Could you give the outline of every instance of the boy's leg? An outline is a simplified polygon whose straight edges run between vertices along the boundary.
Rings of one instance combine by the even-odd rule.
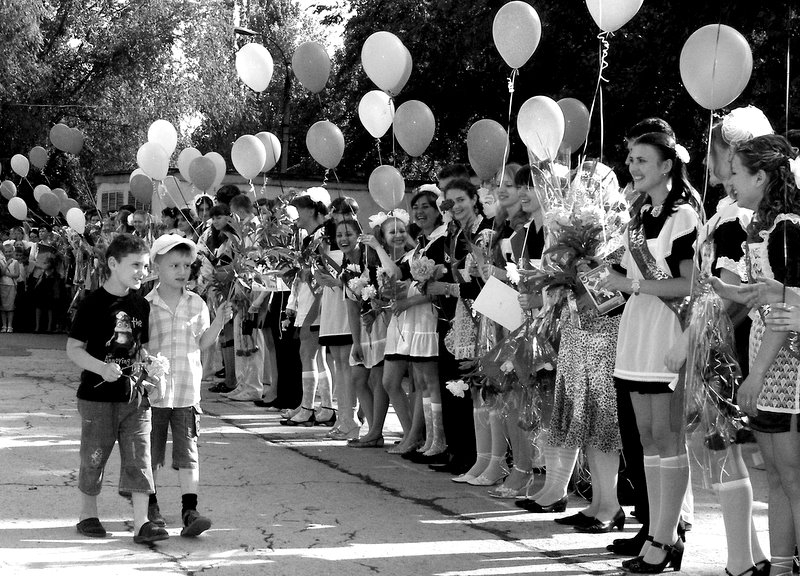
[[[101,490],[104,468],[113,448],[115,440],[115,422],[114,405],[110,403],[92,402],[78,399],[78,409],[81,419],[80,468],[79,472],[78,485],[82,495],[81,508],[79,520],[83,521],[92,518],[98,518],[97,503],[97,497]],[[90,535],[101,535],[98,529],[96,534]]]
[[[173,444],[173,465],[178,465],[182,504],[181,517],[183,524],[181,536],[188,537],[194,537],[211,528],[211,520],[197,512],[199,480],[199,464],[198,445],[199,421],[201,410],[197,407],[187,407],[173,410],[171,425]]]
[[[159,526],[166,526],[166,522],[160,512],[157,499],[157,473],[165,464],[165,458],[168,429],[173,410],[170,408],[151,408],[151,431],[150,435],[151,451],[151,464],[153,479],[153,483],[155,492],[149,496],[147,514],[148,520]]]

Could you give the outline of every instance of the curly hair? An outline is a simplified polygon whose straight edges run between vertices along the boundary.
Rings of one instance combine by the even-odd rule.
[[[760,170],[764,171],[768,179],[763,196],[755,212],[755,216],[748,229],[748,235],[751,240],[757,240],[760,231],[770,228],[779,214],[786,213],[800,214],[800,199],[793,175],[790,169],[789,161],[797,156],[797,152],[783,136],[772,134],[757,137],[738,146],[736,154],[744,168],[753,174]]]

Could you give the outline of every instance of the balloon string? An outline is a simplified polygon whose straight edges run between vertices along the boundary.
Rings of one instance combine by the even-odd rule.
[[[786,68],[786,82],[785,105],[785,135],[788,136],[789,126],[790,83],[791,79],[790,72],[790,60],[791,32],[787,37]],[[784,225],[783,230],[783,239],[784,267],[788,272],[788,267],[787,230],[788,226]],[[788,187],[784,181],[784,211],[788,211]],[[783,284],[783,294],[782,301],[786,303],[786,281]]]
[[[266,198],[267,194],[267,188],[268,178],[265,172],[264,174],[264,178],[261,189],[261,193],[262,197]]]
[[[191,221],[187,218],[183,211],[179,209],[178,212],[183,219],[187,222],[193,231],[195,235],[200,236],[199,232],[194,226]],[[173,175],[172,177],[175,182],[182,199],[186,204],[186,201],[184,197],[177,179]],[[172,201],[173,201],[177,207],[178,203],[171,193],[168,188],[164,184],[164,189],[167,193]]]
[[[396,144],[395,131],[394,120],[391,125],[392,129],[392,166],[396,168]],[[390,107],[393,103],[393,98],[390,98]]]
[[[791,77],[790,73],[791,67],[790,68],[791,57],[791,32],[787,37],[786,64],[786,81],[785,104],[785,129],[784,134],[788,135],[789,130],[790,98],[790,91]]]
[[[327,186],[328,180],[328,175],[330,171],[330,169],[326,168],[323,179],[322,186],[323,188]]]
[[[589,121],[590,127],[598,97],[600,95],[601,121],[601,159],[602,157],[602,150],[604,135],[603,135],[602,102],[602,82],[608,82],[603,73],[608,66],[607,60],[609,48],[608,36],[613,33],[602,32],[597,35],[599,46],[599,71],[595,90],[590,108],[589,117]],[[589,142],[589,131],[587,131],[587,138],[583,145],[583,152],[579,160],[579,166],[584,163]]]
[[[381,151],[380,144],[380,139],[378,138],[376,138],[376,145],[379,161],[379,165],[382,165]]]
[[[518,69],[514,68],[507,80],[507,83],[509,95],[509,103],[507,117],[507,127],[502,166],[501,169],[499,182],[496,184],[501,187],[503,184],[505,173],[506,162],[508,157],[510,143],[511,121],[513,102],[513,96],[515,89],[515,80],[519,73]]]
[[[700,270],[701,262],[700,260],[702,247],[698,245],[697,249],[695,252],[696,260],[695,264],[692,268],[692,272],[690,280],[690,290],[689,301],[694,302],[696,289],[700,286],[696,286],[696,277]],[[714,120],[714,113],[711,109],[709,112],[709,119],[707,139],[706,159],[710,158],[711,150],[712,133]],[[709,170],[705,169],[702,199],[702,206],[705,206],[707,192],[710,180]]]

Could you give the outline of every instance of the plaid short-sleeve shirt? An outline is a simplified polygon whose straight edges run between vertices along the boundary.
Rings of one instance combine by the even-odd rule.
[[[153,406],[163,408],[178,408],[199,405],[202,373],[200,338],[210,324],[208,307],[201,297],[191,291],[185,290],[174,313],[159,295],[156,287],[145,298],[150,302],[149,331],[149,352],[154,355],[160,353],[169,359],[171,371],[165,377],[165,396],[152,404]]]

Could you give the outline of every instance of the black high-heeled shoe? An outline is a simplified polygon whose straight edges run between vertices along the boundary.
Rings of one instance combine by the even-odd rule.
[[[771,569],[771,563],[769,559],[765,559],[754,564],[755,571],[753,572],[753,576],[769,576]]]
[[[526,509],[530,512],[540,514],[565,512],[568,502],[568,497],[566,496],[548,505],[544,506],[533,500],[528,499],[515,502],[518,507]]]
[[[330,418],[326,420],[316,420],[313,425],[320,426],[326,426],[331,427],[335,425],[336,419],[336,409],[329,407],[320,406],[320,411],[325,410],[329,410],[333,413]]]
[[[307,410],[311,413],[307,419],[299,421],[289,418],[280,421],[280,425],[291,426],[306,426],[304,427],[314,426],[315,422],[315,410],[301,406],[301,409]]]
[[[623,569],[628,570],[629,566],[642,560],[643,560],[643,556],[639,555],[644,544],[642,544],[637,552],[635,552],[636,556],[633,558],[626,560],[621,563]],[[644,540],[646,542],[653,542],[653,537],[648,535]]]
[[[616,528],[621,531],[624,529],[626,518],[625,513],[621,507],[610,521],[601,521],[595,518],[591,524],[574,526],[574,529],[581,532],[594,534],[607,533]]]
[[[582,512],[577,512],[579,513],[564,517],[555,519],[554,522],[558,524],[576,527],[583,526],[589,526],[595,522],[595,518],[587,515]]]
[[[726,567],[724,570],[726,576],[768,576],[771,565],[768,560],[765,560],[756,565],[752,566],[737,575],[732,574]],[[767,571],[763,573],[763,566],[765,562],[768,563],[766,567]]]
[[[628,566],[627,570],[633,573],[646,574],[657,574],[661,573],[668,567],[672,567],[675,572],[680,571],[684,549],[683,541],[679,539],[672,545],[668,545],[652,540],[651,547],[659,548],[664,550],[666,554],[662,562],[655,564],[648,563],[643,559],[636,561],[632,561]]]

